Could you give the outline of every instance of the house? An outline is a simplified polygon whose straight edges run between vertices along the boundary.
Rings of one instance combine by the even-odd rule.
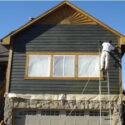
[[[8,58],[8,47],[5,47],[0,44],[0,123],[3,119],[4,109],[4,99],[5,85],[5,81],[6,83],[5,79],[6,80],[5,76],[6,78],[6,73]]]
[[[121,125],[122,121],[121,115],[122,103],[122,86],[121,69],[115,60],[111,56],[110,62],[108,79],[105,72],[101,72],[99,68],[100,66],[100,41],[105,41],[112,40],[114,46],[118,44],[121,55],[125,52],[125,37],[116,31],[96,19],[73,5],[66,0],[58,5],[37,18],[31,21],[2,39],[1,41],[3,46],[10,46],[7,73],[5,98],[4,119],[4,123],[7,125],[53,125],[57,124],[64,125],[98,125],[102,124],[109,125],[109,124],[116,125]],[[101,94],[99,89],[100,83],[106,84],[107,78],[109,81],[109,86],[101,89]],[[115,57],[120,61],[120,58],[114,53]],[[110,93],[106,93],[109,87]]]

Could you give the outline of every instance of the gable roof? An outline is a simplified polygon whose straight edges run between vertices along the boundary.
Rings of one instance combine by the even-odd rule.
[[[12,37],[22,31],[30,26],[40,20],[46,16],[50,14],[61,7],[65,5],[67,5],[76,11],[76,12],[81,14],[85,16],[90,20],[87,20],[91,23],[99,25],[108,30],[120,38],[120,43],[121,45],[125,45],[125,37],[121,34],[110,27],[106,25],[92,16],[78,8],[72,4],[67,1],[64,1],[55,7],[51,9],[45,13],[41,15],[35,19],[29,22],[23,26],[9,34],[10,35],[5,36],[1,41],[2,41],[2,45],[9,45]]]

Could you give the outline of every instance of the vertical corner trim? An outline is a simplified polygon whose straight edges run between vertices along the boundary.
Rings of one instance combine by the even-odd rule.
[[[6,80],[6,85],[5,92],[8,93],[9,91],[10,75],[11,69],[12,60],[13,46],[13,44],[10,45],[9,54],[8,63],[7,67]]]

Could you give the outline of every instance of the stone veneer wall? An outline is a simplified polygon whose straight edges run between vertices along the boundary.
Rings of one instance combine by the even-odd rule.
[[[34,98],[34,100],[18,98],[10,98],[6,97],[5,100],[4,117],[4,121],[5,125],[12,125],[12,110],[15,108],[22,108],[26,109],[30,108],[35,109],[65,109],[63,110],[68,109],[72,109],[70,110],[79,109],[87,110],[90,109],[95,110],[99,110],[100,106],[100,105],[99,101],[93,101],[87,100],[89,101],[79,100],[80,101],[73,100],[67,101],[69,100],[56,100],[58,101],[54,100],[55,101],[49,100],[35,100]],[[119,105],[116,101],[112,101],[111,104],[111,108],[113,112],[113,125],[122,125],[121,114],[122,114],[121,112],[121,108],[120,103]],[[102,101],[102,110],[105,110],[109,108],[109,104],[108,101]]]

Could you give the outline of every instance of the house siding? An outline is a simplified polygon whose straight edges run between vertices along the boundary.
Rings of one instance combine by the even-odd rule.
[[[26,56],[26,52],[99,52],[98,45],[99,41],[109,40],[113,40],[113,45],[119,44],[118,43],[118,39],[115,35],[103,28],[97,25],[52,25],[54,26],[37,24],[33,26],[24,31],[20,32],[19,34],[15,36],[15,40],[13,48],[13,55],[11,71],[10,86],[9,91],[13,93],[34,94],[46,94],[44,93],[57,94],[61,93],[70,94],[80,94],[88,81],[89,80],[32,80],[24,79],[25,73]],[[111,57],[110,62],[109,77],[111,94],[119,94],[119,69],[113,66],[115,62]],[[99,81],[89,81],[89,82],[83,94],[98,94],[99,92]],[[106,89],[103,91],[107,91]]]

